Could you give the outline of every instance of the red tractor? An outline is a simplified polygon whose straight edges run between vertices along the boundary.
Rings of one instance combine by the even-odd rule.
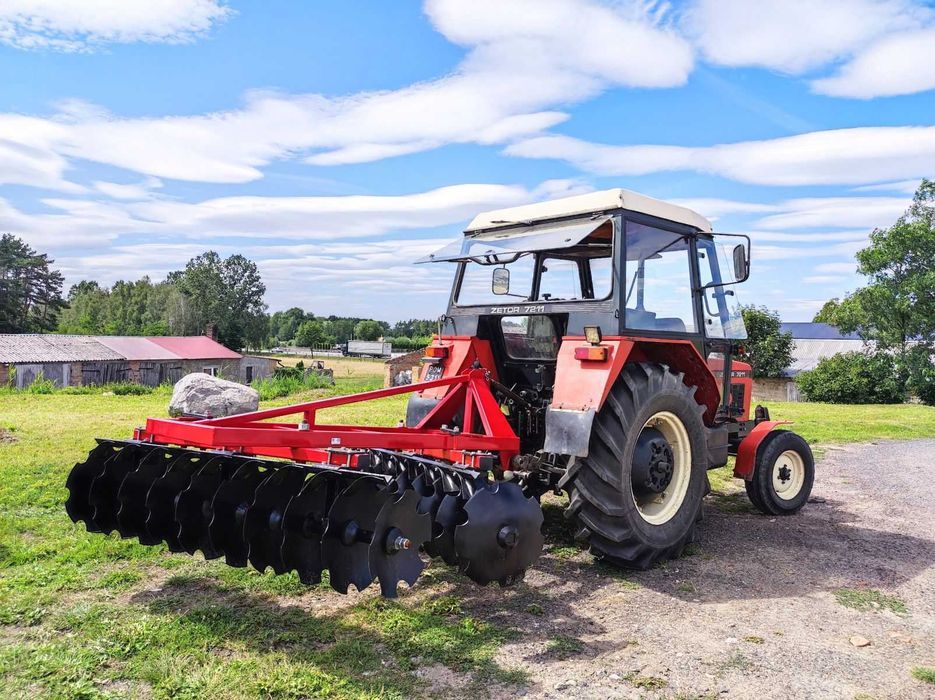
[[[130,440],[104,440],[69,474],[67,512],[94,532],[116,532],[148,544],[167,543],[171,550],[225,558],[229,565],[297,572],[306,583],[318,582],[326,569],[335,590],[362,589],[378,578],[384,595],[393,596],[401,579],[412,585],[425,565],[421,553],[444,558],[479,584],[516,582],[541,553],[543,515],[537,500],[548,491],[567,492],[577,537],[598,557],[621,566],[643,568],[679,555],[692,538],[709,485],[706,472],[736,456],[734,475],[744,480],[751,502],[767,515],[795,514],[808,500],[814,476],[813,454],[800,435],[776,428],[764,407],[751,412],[752,368],[731,358],[746,336],[733,286],[749,277],[749,238],[711,232],[710,222],[688,209],[618,189],[481,214],[470,224],[463,238],[424,261],[456,263],[457,270],[447,310],[432,345],[426,349],[421,381],[410,385],[223,418],[150,419]],[[320,409],[411,392],[405,421],[392,428],[328,425],[315,420]]]

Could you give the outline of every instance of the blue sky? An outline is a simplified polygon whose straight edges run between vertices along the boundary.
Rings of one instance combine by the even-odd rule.
[[[766,304],[790,320],[808,320],[821,304],[860,285],[852,257],[874,227],[888,225],[905,209],[920,178],[935,174],[935,7],[910,0],[843,0],[770,2],[717,0],[669,3],[581,0],[276,1],[150,0],[7,0],[0,13],[0,226],[53,256],[71,284],[81,279],[160,278],[205,249],[244,254],[259,262],[271,311],[297,305],[319,314],[352,314],[391,319],[435,316],[445,308],[451,269],[410,263],[456,236],[477,211],[610,187],[624,187],[689,205],[715,221],[717,230],[750,233],[754,243],[753,277],[740,292],[743,300]]]

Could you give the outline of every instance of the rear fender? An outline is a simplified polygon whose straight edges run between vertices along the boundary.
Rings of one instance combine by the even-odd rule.
[[[774,428],[780,425],[789,424],[791,421],[774,421],[770,420],[758,423],[744,438],[738,446],[733,476],[748,481],[753,478],[758,450],[761,444]]]
[[[583,336],[568,336],[563,338],[557,359],[556,376],[552,400],[546,412],[546,435],[544,449],[549,452],[578,456],[587,456],[593,418],[603,405],[623,367],[629,362],[655,362],[670,366],[674,371],[683,372],[685,384],[698,387],[694,398],[705,408],[705,423],[711,425],[719,403],[719,390],[713,374],[693,344],[689,340],[628,337],[603,338],[600,347],[608,348],[604,360],[580,360],[575,358],[575,349],[590,346]]]

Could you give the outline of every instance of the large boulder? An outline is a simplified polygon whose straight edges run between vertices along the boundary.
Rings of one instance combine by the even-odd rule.
[[[223,417],[259,410],[259,393],[248,386],[214,377],[205,373],[190,373],[175,384],[169,407],[170,415],[176,417],[184,414],[217,417]]]

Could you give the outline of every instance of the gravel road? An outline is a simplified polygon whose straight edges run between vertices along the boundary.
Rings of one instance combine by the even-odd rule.
[[[615,577],[583,553],[567,559],[552,553],[514,590],[458,588],[472,614],[525,629],[522,638],[505,646],[497,659],[502,667],[527,671],[530,682],[521,690],[527,697],[626,698],[935,698],[935,687],[913,679],[911,668],[935,663],[935,439],[826,448],[818,465],[813,501],[797,516],[775,519],[747,511],[744,497],[719,497],[708,508],[693,555],[648,572]],[[860,611],[840,604],[835,592],[842,588],[879,590],[904,602],[907,612],[900,614],[879,606]],[[457,696],[456,678],[428,673],[441,692]],[[494,696],[515,697],[516,688],[492,688]],[[863,636],[870,644],[859,648],[850,640]]]

